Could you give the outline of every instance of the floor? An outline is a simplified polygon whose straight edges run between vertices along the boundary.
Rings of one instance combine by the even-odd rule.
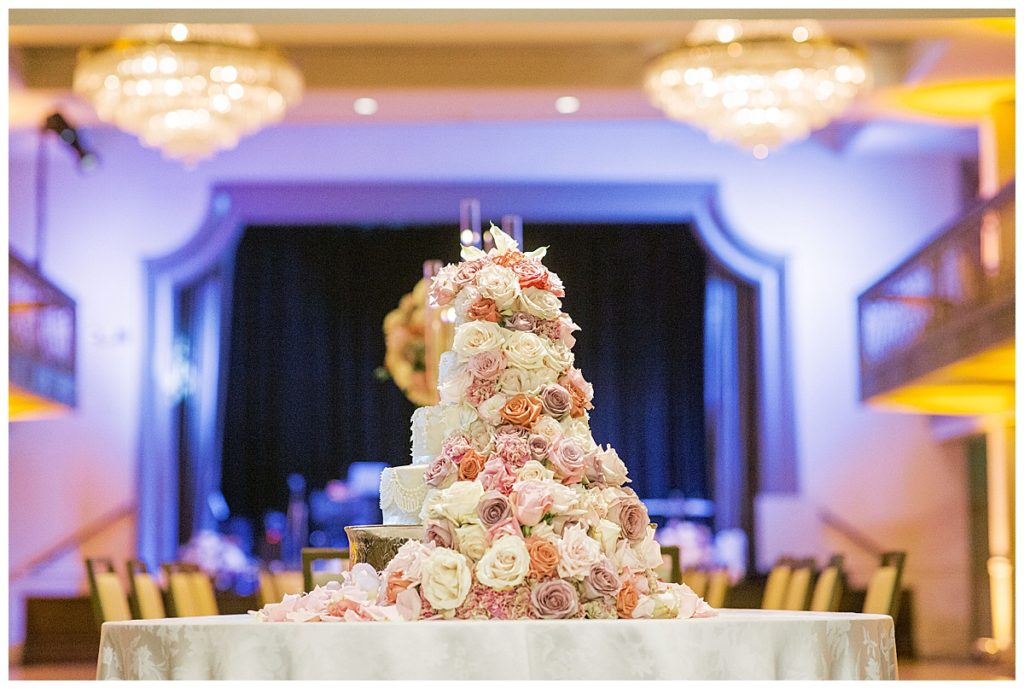
[[[899,663],[899,672],[901,680],[1013,680],[1013,668],[964,662],[930,660],[928,661],[903,661]],[[23,667],[11,665],[9,677],[12,680],[89,680],[95,678],[96,669],[95,664],[40,665]]]

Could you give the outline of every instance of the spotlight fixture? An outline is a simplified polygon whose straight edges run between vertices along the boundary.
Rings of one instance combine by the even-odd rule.
[[[99,159],[95,153],[85,148],[77,129],[70,124],[66,120],[58,111],[48,117],[41,128],[42,132],[52,131],[75,152],[78,158],[78,165],[80,170],[87,171],[91,170],[98,165]]]

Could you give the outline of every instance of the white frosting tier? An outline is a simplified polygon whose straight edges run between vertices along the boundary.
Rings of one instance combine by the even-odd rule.
[[[387,468],[381,472],[380,505],[383,515],[383,525],[407,525],[420,523],[419,515],[428,492],[432,488],[424,482],[425,465],[407,466]]]
[[[439,359],[438,374],[438,383],[442,384],[448,381],[452,374],[459,367],[458,356],[454,351],[447,351],[442,353]]]

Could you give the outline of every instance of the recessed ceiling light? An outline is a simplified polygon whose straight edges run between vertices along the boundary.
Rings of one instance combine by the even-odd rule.
[[[378,103],[374,98],[363,97],[355,100],[353,106],[354,110],[357,114],[367,116],[375,114],[378,109]]]
[[[558,112],[562,114],[571,114],[577,112],[580,107],[580,102],[576,97],[570,96],[563,96],[555,100],[555,107]]]
[[[752,152],[755,158],[762,160],[766,158],[769,154],[769,150],[767,146],[763,144],[758,144],[753,147]]]
[[[170,33],[172,39],[179,42],[184,41],[188,38],[189,32],[188,28],[185,24],[177,23],[171,28]]]

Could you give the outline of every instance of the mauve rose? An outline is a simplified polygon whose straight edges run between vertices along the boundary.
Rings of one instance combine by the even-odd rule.
[[[606,481],[600,456],[597,451],[592,451],[585,454],[584,463],[585,470],[584,474],[589,484],[594,485],[604,485]]]
[[[523,312],[517,312],[506,318],[504,324],[506,328],[517,331],[524,332],[532,332],[536,326],[537,320],[533,315]]]
[[[500,320],[500,316],[496,307],[494,300],[481,297],[471,304],[466,310],[466,317],[470,320],[482,320],[496,323]]]
[[[499,492],[495,491],[489,491],[483,495],[478,506],[477,510],[483,526],[488,529],[496,525],[511,516],[511,507],[507,498]]]
[[[548,453],[548,457],[558,477],[567,485],[580,482],[585,472],[585,455],[579,444],[574,439],[562,437],[555,441],[551,446]]]
[[[513,272],[517,275],[519,282],[521,288],[533,287],[541,289],[546,289],[548,271],[538,260],[526,258],[517,262],[512,267]]]
[[[486,491],[497,491],[506,496],[510,494],[516,481],[515,475],[510,472],[500,457],[492,454],[485,464],[483,469],[477,477]]]
[[[551,442],[548,437],[543,435],[531,434],[528,441],[528,447],[532,457],[538,460],[542,460],[546,458],[548,454]]]
[[[495,383],[492,381],[478,380],[470,384],[465,391],[465,401],[472,406],[477,407],[484,401],[495,395]]]
[[[443,455],[439,455],[428,466],[424,473],[424,481],[429,485],[438,488],[444,487],[449,480],[458,476],[458,468],[457,464],[447,457]]]
[[[535,584],[531,591],[531,603],[538,616],[544,619],[561,619],[573,616],[578,612],[578,595],[575,587],[567,581],[560,579],[546,579]]]
[[[522,467],[530,457],[529,448],[526,439],[518,435],[503,434],[495,437],[493,452],[499,456],[511,470],[516,470]]]
[[[433,543],[439,547],[448,548],[455,548],[456,540],[455,528],[452,522],[446,519],[438,521],[428,521],[425,526],[423,541],[427,543]]]
[[[504,355],[498,350],[486,350],[475,354],[468,360],[466,367],[470,374],[475,378],[479,380],[490,381],[496,381],[504,370],[506,366],[506,361]]]
[[[572,405],[572,398],[570,394],[563,386],[556,384],[549,384],[543,388],[540,394],[540,398],[544,409],[548,414],[557,419],[560,419],[570,412]]]
[[[622,530],[623,536],[632,543],[636,543],[642,541],[646,535],[650,521],[646,507],[639,499],[626,497],[617,499],[610,504],[606,518],[619,525]]]
[[[530,437],[530,431],[522,427],[507,422],[496,427],[494,431],[495,437],[502,435],[509,435],[526,439]]]
[[[557,320],[541,320],[539,319],[534,329],[534,333],[552,340],[559,340],[560,326]]]
[[[589,600],[616,595],[621,585],[621,582],[613,564],[605,557],[593,565],[590,571],[584,579],[584,599]]]

